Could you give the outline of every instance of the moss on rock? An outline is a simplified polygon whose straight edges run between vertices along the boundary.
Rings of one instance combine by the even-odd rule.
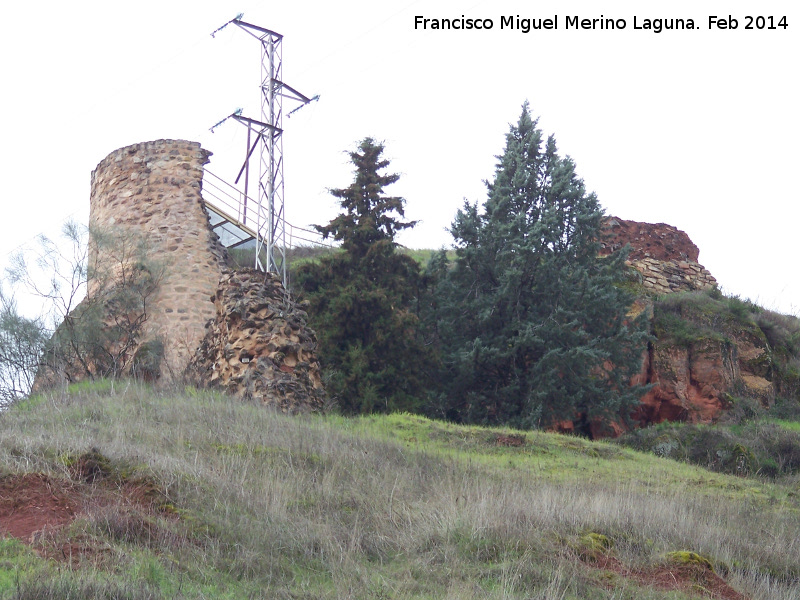
[[[707,569],[713,572],[714,570],[713,566],[710,560],[697,553],[690,551],[673,551],[675,552],[670,552],[665,555],[666,560],[669,562],[681,565],[696,565]]]

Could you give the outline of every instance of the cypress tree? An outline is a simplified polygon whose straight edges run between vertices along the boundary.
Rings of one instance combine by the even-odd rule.
[[[439,283],[438,335],[448,370],[448,401],[451,412],[468,421],[508,423],[529,427],[551,426],[564,419],[587,424],[628,418],[642,391],[629,386],[630,377],[638,371],[647,337],[642,324],[626,317],[632,299],[620,284],[626,280],[625,252],[598,259],[604,214],[594,193],[587,193],[570,157],[559,157],[554,136],[544,139],[525,102],[518,124],[511,126],[482,210],[475,204],[465,203],[451,226],[458,258]]]
[[[385,195],[384,188],[398,180],[399,176],[382,172],[390,163],[383,157],[384,145],[366,137],[350,155],[355,168],[353,183],[346,188],[330,190],[333,196],[339,199],[342,212],[327,225],[315,227],[325,236],[341,242],[341,251],[322,259],[318,263],[303,265],[298,271],[297,280],[302,296],[310,302],[309,317],[318,334],[320,360],[327,376],[326,388],[344,413],[349,414],[419,409],[427,391],[428,373],[435,360],[421,336],[417,311],[421,279],[419,266],[413,259],[398,252],[395,234],[416,224],[412,221],[403,221],[405,199]]]

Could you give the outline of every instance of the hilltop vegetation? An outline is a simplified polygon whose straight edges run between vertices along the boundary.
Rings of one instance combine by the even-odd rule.
[[[739,475],[755,474],[773,478],[792,476],[800,472],[800,438],[796,424],[800,417],[800,319],[764,309],[749,301],[723,295],[716,290],[668,295],[654,300],[652,326],[656,345],[664,356],[668,353],[721,357],[707,376],[716,379],[709,387],[714,386],[723,406],[712,424],[670,422],[631,431],[621,438],[620,442],[634,448],[699,465],[712,470]],[[704,381],[694,381],[696,387],[703,385]]]
[[[608,230],[599,200],[585,186],[572,159],[558,152],[554,136],[544,136],[526,102],[516,123],[510,126],[484,201],[464,204],[452,221],[453,250],[410,252],[399,247],[394,236],[415,224],[404,219],[404,198],[389,196],[386,189],[400,178],[388,171],[382,143],[365,137],[351,153],[353,182],[331,191],[342,211],[327,224],[314,226],[322,235],[339,243],[339,248],[298,248],[288,254],[290,291],[318,340],[317,354],[329,400],[344,414],[407,411],[456,422],[576,431],[587,436],[617,434],[636,425],[666,420],[715,421],[722,407],[754,400],[768,406],[776,399],[797,403],[800,384],[798,321],[757,309],[748,303],[704,293],[676,294],[631,308],[645,290],[636,281],[637,271],[626,266],[628,248],[618,243],[611,254],[599,255]],[[27,393],[36,372],[69,381],[131,375],[149,380],[181,378],[184,367],[167,363],[169,339],[136,340],[157,323],[153,300],[163,266],[149,258],[144,241],[104,232],[102,237],[123,245],[105,274],[79,260],[59,277],[60,254],[43,253],[57,271],[43,295],[61,307],[52,323],[16,319],[14,304],[4,300],[0,328],[0,401],[11,402]],[[71,310],[90,273],[110,294],[82,302],[82,310]],[[754,357],[736,366],[740,338],[746,338]],[[722,371],[723,386],[698,380],[696,372]],[[11,273],[18,282],[32,279],[23,259]],[[254,263],[239,250],[230,251],[230,265]],[[61,280],[73,282],[66,303],[59,304]],[[659,382],[646,413],[642,409],[649,384]],[[695,420],[690,400],[700,397],[703,414]],[[241,355],[242,364],[257,366],[261,358]],[[666,389],[661,374],[675,381],[671,389]],[[169,307],[165,315],[190,309]],[[221,309],[221,319],[237,317]],[[26,328],[42,334],[31,339]]]
[[[717,289],[704,292],[694,292],[666,295],[656,300],[653,331],[658,339],[673,346],[688,347],[709,342],[735,346],[744,344],[765,350],[752,358],[745,357],[742,366],[749,374],[763,377],[774,384],[767,395],[762,393],[762,403],[769,404],[777,397],[781,401],[800,400],[800,319],[794,316],[780,314],[763,308],[752,301],[735,296],[725,296]],[[759,396],[751,390],[742,389],[743,395]]]
[[[54,497],[67,517],[20,539],[0,539],[0,598],[420,598],[634,599],[675,600],[706,597],[787,600],[800,595],[800,502],[797,476],[774,482],[725,475],[605,443],[554,434],[455,425],[402,414],[345,419],[333,415],[287,418],[255,405],[193,390],[162,394],[140,385],[103,382],[18,402],[0,416],[0,481],[5,507],[15,506],[1,521],[8,528],[15,514],[34,520],[47,518],[33,509]],[[42,481],[49,492],[40,499],[32,495]]]
[[[627,421],[642,392],[630,379],[638,371],[648,337],[644,318],[629,318],[628,308],[633,300],[624,286],[626,249],[605,258],[598,258],[604,214],[595,195],[586,190],[571,159],[558,153],[554,136],[545,137],[525,102],[517,123],[511,125],[484,203],[465,203],[450,225],[456,253],[452,260],[444,250],[436,253],[423,270],[409,255],[398,252],[395,234],[415,224],[403,220],[405,199],[387,195],[385,188],[398,180],[398,174],[387,174],[382,144],[366,137],[350,155],[354,168],[353,182],[346,188],[332,190],[343,211],[328,224],[315,226],[322,235],[341,242],[341,250],[299,266],[294,281],[298,297],[309,303],[309,324],[318,332],[320,361],[328,375],[326,389],[346,415],[407,410],[460,422],[549,428],[567,419],[587,433],[594,423]]]

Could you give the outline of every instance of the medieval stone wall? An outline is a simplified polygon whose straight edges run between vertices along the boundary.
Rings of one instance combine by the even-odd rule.
[[[611,217],[606,219],[604,227],[605,237],[601,254],[606,255],[627,245],[631,246],[627,263],[639,272],[642,284],[646,291],[659,295],[675,292],[710,289],[717,285],[716,280],[707,269],[697,262],[699,257],[699,250],[686,233],[672,226],[663,223],[653,224],[630,221]]]
[[[685,261],[662,261],[652,258],[646,258],[627,262],[640,273],[642,284],[647,291],[657,294],[662,294],[685,291],[710,289],[716,286],[716,280],[700,263]]]
[[[302,305],[295,304],[284,289],[278,276],[253,270],[239,270],[225,274],[220,282],[214,299],[216,318],[208,323],[205,337],[190,365],[188,377],[200,386],[220,388],[235,396],[255,400],[290,414],[322,409],[324,398],[320,367],[316,354],[317,342],[315,332],[306,326],[307,316]]]
[[[164,266],[161,281],[148,309],[144,340],[159,339],[164,342],[164,358],[161,371],[162,378],[181,375],[204,336],[204,324],[217,314],[212,299],[225,266],[225,251],[210,228],[201,195],[203,170],[211,154],[197,143],[179,140],[159,140],[136,144],[114,151],[98,164],[91,177],[90,225],[118,236],[129,232],[141,237],[147,248],[148,258]],[[118,258],[103,255],[108,249],[94,247],[90,264],[112,262]],[[90,296],[93,291],[90,281]]]

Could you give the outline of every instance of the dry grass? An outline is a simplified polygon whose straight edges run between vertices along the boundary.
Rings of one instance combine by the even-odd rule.
[[[109,558],[98,568],[88,566],[74,582],[99,581],[127,590],[141,582],[153,597],[389,598],[681,599],[689,592],[667,592],[597,568],[581,560],[580,539],[590,531],[612,539],[614,556],[629,570],[660,564],[667,552],[686,549],[705,555],[738,590],[755,599],[781,600],[800,597],[800,521],[796,482],[777,484],[735,478],[603,444],[543,433],[527,433],[523,446],[498,446],[496,440],[509,431],[461,428],[403,415],[347,420],[336,417],[285,418],[258,406],[197,392],[162,395],[136,385],[112,389],[107,385],[41,398],[0,415],[0,472],[43,472],[54,477],[70,476],[59,457],[96,448],[119,470],[150,475],[177,516],[147,520],[135,514],[112,515],[106,510],[90,511],[64,535],[87,537],[108,547]],[[35,560],[9,557],[24,581],[65,583]],[[13,585],[4,589],[0,575],[0,597],[13,597]]]

